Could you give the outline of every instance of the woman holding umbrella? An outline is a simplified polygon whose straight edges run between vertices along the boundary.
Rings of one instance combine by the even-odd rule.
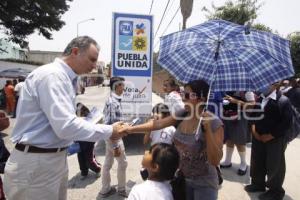
[[[174,137],[173,142],[180,154],[180,164],[179,168],[184,176],[186,185],[186,199],[192,200],[195,199],[199,199],[216,200],[218,195],[218,179],[217,172],[215,167],[218,166],[222,156],[223,130],[223,122],[211,113],[204,111],[205,104],[208,96],[209,86],[204,80],[195,80],[186,84],[184,88],[183,99],[185,106],[184,110],[179,111],[175,114],[160,120],[153,120],[143,124],[127,128],[127,133],[135,133],[156,130],[164,128],[164,127],[178,125]],[[199,140],[195,139],[195,135],[198,129],[198,124],[202,116],[200,132],[202,132],[201,136]]]

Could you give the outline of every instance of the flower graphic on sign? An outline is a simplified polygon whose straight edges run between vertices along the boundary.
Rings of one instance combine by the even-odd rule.
[[[140,23],[142,24],[136,24],[136,30],[135,28],[136,35],[144,34],[144,31],[146,27],[145,27],[144,23]]]
[[[145,37],[140,37],[134,36],[133,39],[133,50],[138,51],[146,51],[147,49],[147,38]]]

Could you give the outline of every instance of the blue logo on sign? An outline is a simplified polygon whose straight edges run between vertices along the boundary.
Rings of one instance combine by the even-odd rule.
[[[132,50],[132,42],[133,40],[131,36],[120,36],[119,39],[119,49],[122,50]]]
[[[120,21],[119,26],[119,34],[122,35],[132,36],[133,34],[133,22],[131,21]]]

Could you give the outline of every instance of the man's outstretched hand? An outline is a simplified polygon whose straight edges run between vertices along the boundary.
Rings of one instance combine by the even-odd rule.
[[[112,140],[117,140],[121,138],[122,137],[126,136],[128,134],[126,130],[128,129],[129,125],[127,123],[121,122],[117,122],[112,125],[113,127],[113,132],[111,137],[109,138]]]

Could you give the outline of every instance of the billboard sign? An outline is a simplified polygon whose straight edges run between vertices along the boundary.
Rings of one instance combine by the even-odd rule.
[[[133,115],[137,114],[140,116],[148,115],[151,113],[152,101],[152,52],[153,29],[152,31],[153,23],[152,16],[120,13],[113,13],[113,22],[112,45],[112,76],[120,76],[125,78],[125,89],[123,95],[123,104],[126,104],[123,108],[124,114]]]

